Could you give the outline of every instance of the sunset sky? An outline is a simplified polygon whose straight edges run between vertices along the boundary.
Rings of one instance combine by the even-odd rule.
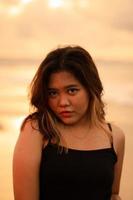
[[[73,44],[80,45],[86,48],[97,58],[109,60],[116,60],[129,62],[133,62],[133,11],[132,0],[117,0],[113,1],[109,0],[0,0],[0,59],[15,58],[28,58],[37,59],[41,57],[50,50],[60,45]]]

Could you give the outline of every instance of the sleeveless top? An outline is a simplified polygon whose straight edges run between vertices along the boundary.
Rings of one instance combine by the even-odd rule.
[[[109,200],[111,199],[113,179],[114,179],[114,167],[117,160],[117,156],[114,149],[113,145],[109,148],[100,149],[92,150],[79,150],[68,148],[68,153],[64,152],[60,153],[59,154],[58,147],[59,146],[49,143],[42,151],[42,158],[40,168],[40,200],[78,200],[76,199],[85,200],[83,199],[90,200]],[[110,124],[109,126],[110,130],[112,130]]]

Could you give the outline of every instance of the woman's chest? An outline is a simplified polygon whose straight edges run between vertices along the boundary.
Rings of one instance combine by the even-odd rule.
[[[83,183],[89,185],[93,185],[98,186],[102,185],[107,184],[111,185],[113,180],[114,172],[114,165],[116,161],[116,157],[111,148],[106,149],[102,149],[90,151],[83,151],[71,149],[68,150],[68,153],[63,152],[61,154],[56,151],[56,147],[48,146],[48,147],[42,158],[41,169],[41,176],[45,178],[45,182],[48,183],[60,184],[61,183],[77,184],[78,185]]]

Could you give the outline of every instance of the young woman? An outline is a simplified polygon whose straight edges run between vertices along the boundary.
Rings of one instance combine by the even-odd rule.
[[[65,46],[67,47],[58,48],[50,52],[41,64],[32,81],[30,93],[30,102],[34,109],[33,113],[26,117],[22,125],[20,134],[17,141],[14,151],[13,162],[13,172],[14,194],[15,200],[51,200],[55,199],[72,200],[76,199],[101,200],[120,200],[119,191],[124,152],[124,133],[120,128],[106,121],[105,117],[104,104],[102,100],[103,88],[97,69],[90,55],[86,50],[79,46]]]

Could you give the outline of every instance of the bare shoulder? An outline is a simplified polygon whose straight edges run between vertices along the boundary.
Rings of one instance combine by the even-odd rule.
[[[43,136],[39,131],[37,125],[37,123],[31,120],[27,120],[24,125],[22,129],[19,134],[16,144],[15,149],[17,152],[24,151],[22,152],[30,151],[34,150],[34,152],[37,151],[41,151],[43,144]]]
[[[113,142],[115,148],[117,152],[118,152],[124,149],[125,141],[125,134],[123,130],[118,126],[112,123],[111,126],[112,126],[112,130]]]
[[[118,126],[112,123],[111,126],[112,126],[112,130],[113,138],[116,140],[123,140],[121,141],[125,140],[125,134],[122,129]]]
[[[28,137],[28,136],[34,139],[35,138],[37,138],[41,140],[43,139],[43,135],[39,132],[39,128],[38,127],[37,122],[29,119],[29,120],[26,121],[21,131],[20,130],[20,135],[23,135]]]
[[[35,120],[27,119],[22,126],[22,129],[20,130],[25,131],[31,131],[29,132],[36,130],[37,131],[38,130],[38,126],[36,121]]]

